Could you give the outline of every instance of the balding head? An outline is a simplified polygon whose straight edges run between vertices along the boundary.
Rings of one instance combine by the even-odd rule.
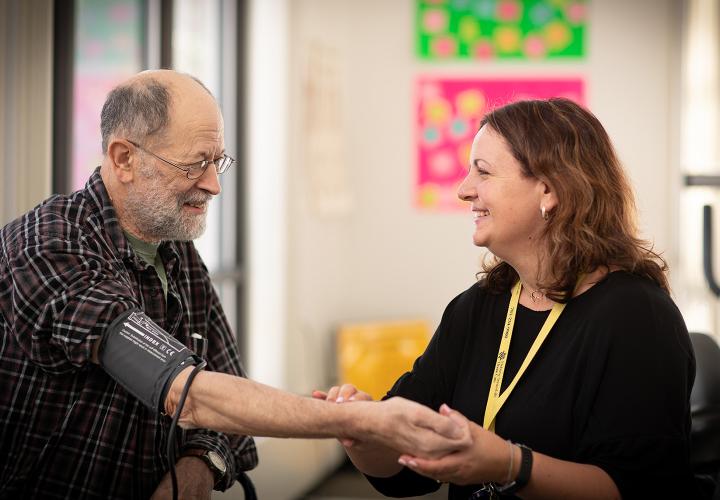
[[[144,142],[148,140],[158,141],[162,139],[171,121],[172,107],[181,101],[212,100],[212,106],[217,108],[212,95],[205,85],[196,78],[190,75],[170,70],[149,70],[137,74],[119,85],[109,93],[102,110],[101,117],[102,151],[106,154],[109,141],[115,137],[131,137]]]
[[[101,175],[123,229],[146,241],[179,240],[191,240],[203,233],[209,200],[221,191],[215,161],[224,157],[223,119],[216,102],[207,89],[196,79],[188,75],[166,70],[143,72],[122,83],[109,94],[102,112],[101,122],[104,154]],[[205,168],[199,177],[188,176],[189,167],[203,163],[214,168]]]

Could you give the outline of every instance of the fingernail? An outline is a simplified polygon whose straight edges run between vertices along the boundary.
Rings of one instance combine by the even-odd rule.
[[[401,458],[399,458],[397,462],[404,466],[408,465],[407,464],[407,461],[405,459]]]
[[[415,461],[411,460],[407,463],[412,467],[417,467],[417,463]]]
[[[347,400],[352,401],[356,400],[355,399],[355,396],[354,395],[352,396]]]
[[[344,400],[345,399],[341,396],[336,399],[336,403],[342,403]]]
[[[440,410],[445,410],[445,411],[449,410],[449,408],[447,404],[443,403],[440,408]]]

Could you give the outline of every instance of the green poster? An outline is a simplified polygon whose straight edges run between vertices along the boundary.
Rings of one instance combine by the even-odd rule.
[[[416,0],[416,14],[417,52],[420,57],[426,59],[536,59],[578,58],[585,56],[585,41],[587,0]]]

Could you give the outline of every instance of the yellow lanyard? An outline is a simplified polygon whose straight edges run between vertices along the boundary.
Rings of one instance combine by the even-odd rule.
[[[504,327],[487,401],[484,417],[483,428],[494,432],[496,416],[528,366],[531,362],[565,307],[565,304],[557,303],[554,306],[531,347],[515,377],[502,394],[500,392],[505,367],[508,355],[517,308],[522,287],[521,281],[519,281],[513,288]]]

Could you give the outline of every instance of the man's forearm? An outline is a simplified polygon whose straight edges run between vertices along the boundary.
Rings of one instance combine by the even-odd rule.
[[[176,470],[178,485],[178,498],[206,499],[210,499],[214,484],[214,476],[212,472],[204,462],[197,458],[193,457],[181,457],[176,464]],[[170,473],[168,472],[164,476],[150,500],[165,500],[172,497],[172,485]]]
[[[247,379],[215,372],[200,372],[193,381],[180,421],[182,426],[208,428],[223,432],[256,436],[322,438],[354,435],[363,431],[358,428],[363,423],[350,418],[348,408],[294,395]],[[187,368],[173,382],[165,404],[167,414],[173,414],[189,372],[191,368]]]
[[[468,446],[472,439],[467,424],[460,425],[451,419],[415,402],[399,398],[392,398],[384,402],[359,401],[346,404],[336,404],[316,399],[301,397],[246,379],[216,372],[200,372],[194,380],[180,418],[180,424],[186,427],[201,427],[228,433],[258,436],[307,438],[349,438],[371,444],[387,446],[400,452],[431,458],[440,456]],[[166,413],[173,414],[191,369],[187,368],[173,381],[165,403]]]

